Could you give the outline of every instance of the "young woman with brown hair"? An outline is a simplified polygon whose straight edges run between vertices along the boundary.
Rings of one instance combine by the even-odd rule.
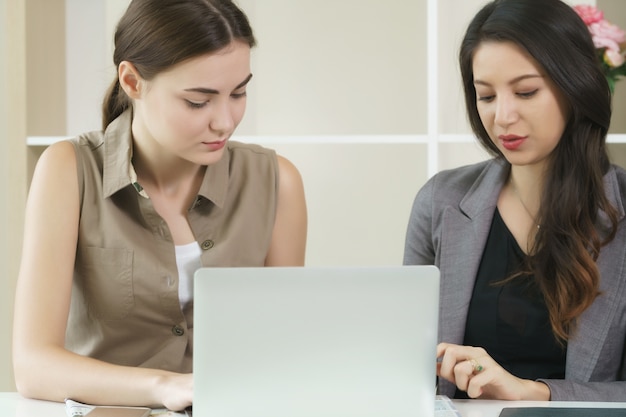
[[[494,0],[485,5],[471,21],[461,45],[460,63],[468,114],[473,131],[493,159],[437,174],[419,191],[413,207],[407,233],[404,262],[408,264],[436,264],[441,270],[440,336],[438,373],[440,392],[461,398],[584,400],[626,401],[626,268],[626,226],[623,215],[626,204],[626,171],[610,164],[605,143],[611,115],[611,95],[587,27],[571,7],[559,0]]]
[[[265,147],[229,141],[245,111],[247,84],[251,81],[250,50],[256,42],[245,14],[231,0],[133,0],[116,28],[114,62],[118,73],[103,105],[103,130],[54,144],[43,153],[35,171],[27,206],[23,257],[16,291],[14,333],[14,366],[17,389],[25,396],[57,401],[69,398],[92,404],[163,406],[177,411],[191,405],[193,392],[193,271],[202,266],[261,266],[304,265],[306,234],[306,208],[301,176],[292,164]]]

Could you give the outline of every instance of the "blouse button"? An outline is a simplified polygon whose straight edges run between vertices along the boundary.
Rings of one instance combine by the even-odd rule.
[[[211,240],[209,239],[202,242],[201,247],[203,250],[207,250],[211,249],[214,245],[214,242]]]
[[[172,327],[172,331],[173,335],[178,336],[183,336],[185,332],[183,328],[181,326],[177,325],[176,325]]]

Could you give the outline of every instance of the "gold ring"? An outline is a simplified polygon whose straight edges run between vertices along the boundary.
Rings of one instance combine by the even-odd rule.
[[[474,359],[470,359],[470,364],[472,365],[472,369],[474,373],[478,373],[484,370],[484,367],[480,364]]]

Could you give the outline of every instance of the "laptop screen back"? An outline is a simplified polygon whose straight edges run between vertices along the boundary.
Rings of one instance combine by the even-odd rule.
[[[194,287],[194,415],[205,417],[298,417],[403,416],[428,417],[434,415],[435,387],[435,365],[438,312],[439,272],[434,266],[401,266],[395,267],[362,267],[204,268],[196,272]]]

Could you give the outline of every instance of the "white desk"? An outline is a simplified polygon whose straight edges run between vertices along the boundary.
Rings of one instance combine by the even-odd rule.
[[[31,400],[23,398],[18,394],[13,392],[2,392],[0,395],[0,415],[4,416],[27,417],[35,416],[58,417],[66,417],[65,410],[65,406],[63,403],[59,403],[43,401]]]
[[[503,407],[517,407],[522,406],[533,407],[581,407],[626,408],[626,403],[596,403],[574,402],[515,402],[499,401],[477,400],[456,400],[453,402],[463,417],[497,417]],[[40,416],[51,417],[66,417],[64,404],[52,402],[26,399],[16,393],[10,392],[0,393],[0,416],[5,417],[36,417]]]

